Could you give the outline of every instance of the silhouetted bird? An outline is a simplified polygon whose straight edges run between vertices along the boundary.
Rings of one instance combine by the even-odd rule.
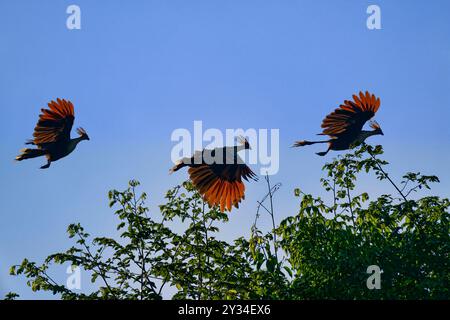
[[[182,158],[169,172],[174,172],[184,167],[189,167],[188,172],[192,182],[207,203],[212,207],[219,204],[221,212],[225,210],[231,211],[233,205],[237,208],[241,200],[245,198],[245,186],[242,180],[243,177],[247,182],[249,178],[257,182],[257,178],[253,171],[247,166],[239,156],[238,152],[245,149],[251,149],[248,141],[240,137],[241,145],[232,147],[227,147],[217,148],[210,150],[197,151],[191,158]]]
[[[295,142],[293,147],[297,147],[319,143],[328,143],[329,147],[326,151],[317,153],[318,155],[323,156],[331,150],[344,150],[349,149],[363,142],[369,137],[373,135],[384,135],[378,123],[373,120],[369,126],[375,130],[370,131],[362,130],[365,123],[375,115],[380,105],[380,99],[366,91],[364,95],[361,91],[358,95],[353,95],[353,101],[345,100],[342,105],[324,119],[321,126],[324,130],[320,135],[328,135],[331,139],[322,141],[308,141],[304,140]]]
[[[41,109],[41,114],[33,135],[34,139],[28,140],[26,144],[35,145],[38,149],[32,149],[26,148],[21,150],[21,154],[14,159],[20,161],[41,156],[46,156],[47,160],[47,164],[41,167],[41,169],[49,168],[51,162],[56,161],[70,154],[76,147],[79,142],[83,140],[89,140],[89,137],[83,128],[76,129],[80,137],[73,139],[70,138],[70,134],[74,120],[74,108],[72,102],[57,98],[57,101],[51,101],[48,105],[50,109]]]

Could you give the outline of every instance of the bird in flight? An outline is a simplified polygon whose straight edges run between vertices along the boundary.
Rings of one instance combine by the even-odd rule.
[[[240,137],[240,145],[231,147],[216,148],[211,150],[207,149],[195,152],[193,157],[180,159],[170,171],[171,173],[179,170],[184,167],[189,167],[188,171],[191,181],[207,203],[212,207],[219,206],[221,211],[231,211],[233,205],[237,209],[242,199],[245,199],[245,186],[241,178],[246,180],[251,179],[257,182],[257,176],[244,162],[239,156],[238,152],[251,148],[248,140]]]
[[[26,144],[38,147],[34,149],[28,148],[22,149],[20,154],[14,160],[21,161],[27,159],[43,156],[47,157],[47,164],[41,167],[41,169],[49,168],[51,163],[60,159],[68,155],[73,152],[80,141],[89,140],[89,136],[83,128],[78,128],[77,132],[80,136],[71,140],[70,135],[74,120],[74,108],[72,102],[59,98],[55,101],[51,101],[48,105],[49,109],[41,109],[41,113],[37,124],[34,130],[33,139],[28,140]]]
[[[365,94],[361,92],[357,95],[353,95],[353,101],[347,100],[331,113],[325,117],[321,126],[324,130],[318,135],[328,135],[331,139],[320,141],[311,141],[303,140],[295,142],[293,147],[298,147],[320,143],[328,143],[328,150],[316,154],[323,156],[327,154],[330,150],[347,150],[364,142],[369,137],[373,135],[384,135],[379,124],[375,121],[370,122],[371,131],[362,130],[365,123],[373,117],[379,108],[380,104],[380,99],[366,91]]]

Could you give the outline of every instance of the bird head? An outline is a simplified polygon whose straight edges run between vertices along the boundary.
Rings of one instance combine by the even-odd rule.
[[[384,134],[379,124],[375,121],[371,121],[370,124],[370,126],[373,130],[374,128],[374,133],[384,135]]]
[[[252,149],[247,139],[242,136],[239,136],[238,139],[239,143],[244,146],[244,149],[250,149],[250,150]]]
[[[88,135],[84,129],[80,127],[78,129],[77,127],[77,132],[82,139],[85,140],[90,140],[89,136]]]

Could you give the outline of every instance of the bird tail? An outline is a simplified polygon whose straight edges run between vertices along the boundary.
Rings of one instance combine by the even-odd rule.
[[[17,161],[21,161],[23,160],[37,157],[42,156],[46,154],[46,151],[41,149],[33,149],[25,148],[20,151],[21,153],[14,159]]]
[[[304,146],[309,145],[320,143],[326,143],[330,141],[312,141],[302,140],[300,141],[296,141],[293,145],[292,147],[300,147]]]

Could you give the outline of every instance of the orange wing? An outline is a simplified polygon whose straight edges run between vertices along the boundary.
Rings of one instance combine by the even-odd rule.
[[[321,127],[324,128],[322,134],[325,135],[335,136],[357,134],[361,131],[366,121],[373,117],[377,111],[380,105],[380,99],[366,91],[364,95],[361,91],[358,96],[353,94],[354,101],[345,100],[343,104],[337,109],[326,117],[323,121]]]
[[[70,138],[70,134],[74,120],[74,108],[72,102],[57,98],[57,101],[51,101],[48,105],[50,109],[41,109],[41,115],[39,116],[39,120],[35,128],[33,136],[34,138],[30,143],[41,146],[47,144],[63,141],[68,141]]]
[[[256,176],[248,166],[244,164],[211,164],[213,165],[205,164],[193,167],[188,170],[191,180],[205,200],[210,206],[220,205],[220,210],[222,211],[226,210],[231,211],[233,205],[237,208],[241,200],[245,198],[245,186],[241,179],[243,178],[248,181],[248,178],[256,180]]]

